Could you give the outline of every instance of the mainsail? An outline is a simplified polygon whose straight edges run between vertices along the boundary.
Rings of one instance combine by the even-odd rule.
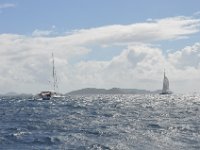
[[[168,93],[169,93],[169,81],[166,75],[165,76],[165,71],[164,73],[163,86],[162,92],[163,94]]]

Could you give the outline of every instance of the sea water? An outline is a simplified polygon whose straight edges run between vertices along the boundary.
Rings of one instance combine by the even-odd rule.
[[[0,150],[44,150],[48,149],[57,150],[77,150],[89,150],[91,149],[108,150],[176,150],[180,149],[187,150],[200,149],[200,95],[156,95],[89,95],[69,96],[63,99],[58,99],[47,101],[36,101],[31,98],[13,97],[0,97]]]

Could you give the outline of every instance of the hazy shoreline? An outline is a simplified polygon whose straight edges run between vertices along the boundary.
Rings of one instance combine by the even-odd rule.
[[[103,88],[84,88],[82,89],[75,90],[68,92],[62,94],[67,95],[80,95],[97,94],[151,94],[160,93],[160,90],[150,91],[151,90],[139,89],[132,89],[116,88],[105,89]],[[7,92],[9,93],[1,94],[0,95],[1,96],[32,96],[36,94],[28,93],[23,93],[11,92]]]

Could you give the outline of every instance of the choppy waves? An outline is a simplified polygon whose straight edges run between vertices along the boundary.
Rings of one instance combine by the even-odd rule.
[[[75,96],[60,100],[44,101],[35,101],[30,98],[9,98],[4,97],[0,98],[0,149],[81,149],[108,149],[130,150],[134,149],[139,150],[167,150],[186,149],[184,150],[200,149],[200,95],[111,95],[89,95],[87,96]]]

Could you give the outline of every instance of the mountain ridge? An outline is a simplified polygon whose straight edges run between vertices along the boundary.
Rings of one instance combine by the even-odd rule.
[[[142,89],[130,89],[116,88],[106,89],[90,88],[85,88],[77,90],[76,90],[66,93],[68,95],[82,95],[97,94],[144,94],[159,93],[159,90],[155,91],[153,91]]]

